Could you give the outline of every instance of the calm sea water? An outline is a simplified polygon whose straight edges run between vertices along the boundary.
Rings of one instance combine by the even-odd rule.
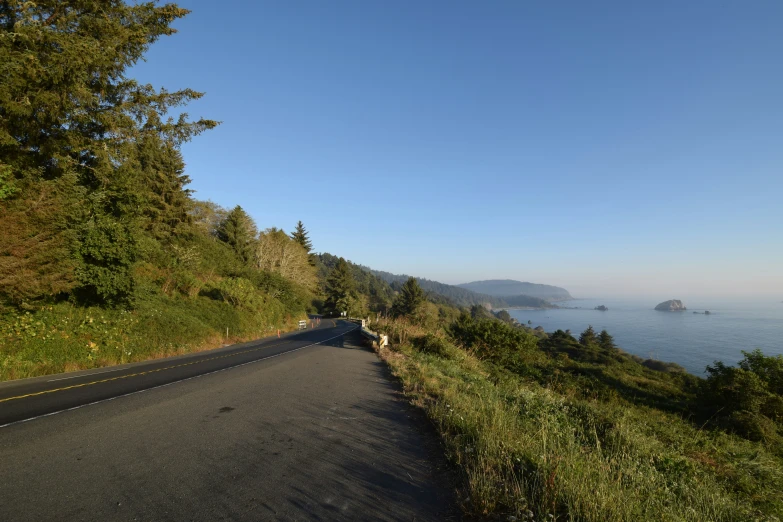
[[[512,317],[533,327],[541,325],[547,332],[570,329],[575,337],[591,324],[598,333],[604,328],[615,338],[616,344],[629,353],[677,363],[696,375],[704,375],[705,366],[718,359],[733,365],[742,358],[741,350],[761,349],[768,355],[783,354],[783,303],[770,299],[752,302],[720,301],[682,301],[688,310],[684,312],[658,312],[653,309],[657,302],[610,299],[579,299],[558,304],[580,309],[530,310],[508,310]],[[592,309],[602,304],[610,308],[606,313]],[[711,315],[696,315],[691,312],[709,310]]]

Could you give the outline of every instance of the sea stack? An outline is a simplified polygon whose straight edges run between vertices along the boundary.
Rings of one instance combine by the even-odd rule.
[[[687,310],[687,309],[680,300],[669,300],[658,304],[655,308],[655,310],[660,311],[683,311]]]

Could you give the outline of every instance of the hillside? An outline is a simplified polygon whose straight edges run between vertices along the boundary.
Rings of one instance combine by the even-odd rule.
[[[499,314],[495,317],[464,314],[433,327],[414,320],[382,319],[370,327],[389,336],[391,344],[378,350],[402,383],[409,400],[426,412],[441,435],[446,454],[459,472],[458,494],[467,517],[484,520],[619,521],[663,520],[700,521],[781,520],[783,509],[783,433],[780,421],[783,417],[783,356],[766,357],[760,351],[743,352],[745,359],[735,368],[719,362],[708,368],[706,380],[687,373],[674,364],[642,359],[621,351],[607,331],[595,332],[590,326],[577,339],[567,332],[533,332]]]
[[[503,300],[493,296],[476,292],[463,288],[417,277],[418,283],[425,292],[445,298],[454,305],[469,307],[475,305],[480,305],[489,304],[494,307],[508,306]],[[398,287],[404,283],[410,276],[393,274],[388,272],[373,270],[367,267],[362,267],[367,271],[385,281],[393,287]]]
[[[540,298],[549,301],[556,301],[572,299],[573,298],[567,290],[563,288],[550,285],[530,283],[513,280],[486,280],[460,284],[456,286],[478,293],[499,297],[523,295]]]

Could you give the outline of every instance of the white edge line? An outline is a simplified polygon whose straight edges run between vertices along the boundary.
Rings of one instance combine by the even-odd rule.
[[[359,328],[359,325],[353,329],[328,339],[290,350],[251,361],[228,367],[219,369],[167,383],[104,399],[65,409],[52,412],[29,418],[0,425],[0,429],[42,418],[87,407],[116,399],[138,394],[148,391],[195,379],[201,377],[244,366],[291,353],[341,337]]]

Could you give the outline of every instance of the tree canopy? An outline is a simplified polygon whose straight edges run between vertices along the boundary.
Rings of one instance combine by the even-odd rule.
[[[302,221],[298,221],[298,222],[294,231],[291,235],[291,239],[292,239],[296,242],[303,247],[308,254],[312,251],[312,244],[309,238],[308,233],[303,224]]]
[[[584,346],[590,346],[597,343],[597,338],[593,327],[589,324],[588,328],[583,331],[580,335],[579,339],[579,343]]]
[[[259,236],[255,253],[256,266],[261,270],[279,274],[286,278],[311,290],[315,289],[317,281],[316,269],[311,265],[308,253],[301,244],[287,235],[283,230],[276,228],[271,228],[262,232]]]
[[[257,229],[255,223],[252,219],[244,210],[241,206],[235,206],[227,215],[217,228],[217,238],[228,244],[242,261],[249,264],[253,261],[255,253],[255,241],[257,233]]]
[[[414,277],[409,277],[401,289],[399,294],[395,300],[393,306],[393,314],[400,316],[406,316],[411,317],[415,315],[419,308],[425,302],[425,294]]]
[[[354,281],[348,264],[343,258],[339,258],[336,264],[330,273],[326,281],[325,290],[326,297],[325,304],[325,309],[330,312],[337,313],[346,312],[350,313],[356,308],[357,298]]]
[[[0,217],[6,226],[0,232],[0,300],[20,305],[66,293],[80,298],[102,302],[117,302],[129,298],[134,288],[133,266],[137,262],[139,237],[146,232],[164,240],[188,220],[187,178],[178,146],[219,123],[208,119],[190,120],[185,112],[172,119],[167,112],[203,96],[190,88],[172,92],[141,84],[126,75],[127,69],[142,59],[149,46],[161,37],[175,33],[171,24],[189,12],[173,4],[159,6],[152,2],[130,4],[117,0],[61,0],[36,2],[0,1],[0,197],[3,201]]]

